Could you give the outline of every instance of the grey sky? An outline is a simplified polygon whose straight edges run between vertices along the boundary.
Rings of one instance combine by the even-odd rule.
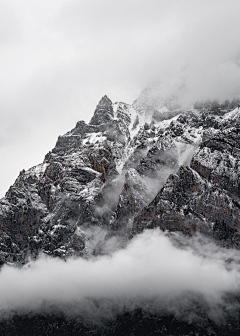
[[[190,102],[206,97],[223,99],[239,96],[240,86],[240,41],[239,37],[240,27],[240,0],[177,0],[33,0],[0,0],[0,111],[1,115],[0,130],[0,197],[4,195],[9,186],[13,183],[19,172],[41,162],[44,156],[54,145],[58,136],[73,128],[77,121],[83,119],[88,121],[101,97],[106,94],[114,101],[120,100],[130,103],[136,98],[144,87],[156,80],[160,80],[166,94],[183,82],[187,88],[184,99]]]

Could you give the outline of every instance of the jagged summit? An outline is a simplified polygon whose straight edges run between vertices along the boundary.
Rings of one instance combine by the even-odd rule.
[[[112,101],[109,99],[107,95],[104,95],[99,102],[97,106],[97,108],[104,107],[112,105]]]
[[[111,100],[105,95],[104,98],[103,96],[97,106],[93,116],[91,119],[89,124],[92,125],[98,125],[105,124],[112,121],[113,115],[113,109]]]
[[[239,247],[240,190],[239,186],[240,174],[239,133],[240,111],[235,102],[217,105],[213,103],[201,105],[197,104],[194,109],[185,110],[167,105],[159,105],[158,96],[153,102],[146,91],[131,105],[120,103],[114,103],[106,96],[102,97],[96,108],[89,124],[79,120],[73,129],[58,138],[56,145],[45,157],[44,162],[26,171],[21,172],[15,182],[0,201],[0,262],[24,264],[29,254],[35,257],[41,252],[63,258],[73,255],[87,257],[92,254],[101,253],[88,230],[101,227],[115,234],[120,234],[126,238],[147,228],[155,227],[192,234],[195,229],[215,237],[220,227],[228,227],[230,233],[221,245]],[[223,217],[225,223],[214,230],[215,221],[219,221]],[[219,233],[217,239],[225,236]]]

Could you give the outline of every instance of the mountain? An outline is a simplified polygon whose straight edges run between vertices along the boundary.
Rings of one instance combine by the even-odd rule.
[[[119,235],[124,239],[128,239],[147,228],[159,227],[163,230],[178,231],[191,235],[196,231],[212,236],[224,246],[239,248],[240,206],[240,131],[240,106],[238,100],[222,103],[207,101],[203,103],[196,103],[194,108],[184,110],[177,104],[169,105],[169,99],[165,105],[154,98],[151,105],[151,96],[146,89],[132,105],[119,102],[114,104],[106,95],[100,100],[89,123],[78,121],[75,127],[64,135],[59,136],[55,146],[46,156],[42,163],[27,170],[22,170],[15,182],[0,201],[0,258],[2,264],[7,263],[25,264],[30,256],[34,258],[41,252],[54,256],[64,258],[74,255],[86,258],[93,254],[104,254],[93,234],[96,227],[106,229],[105,235],[100,239],[105,240],[110,236]]]
[[[101,98],[89,123],[79,120],[73,129],[57,139],[56,145],[45,157],[43,162],[26,171],[22,170],[14,183],[0,201],[0,264],[27,268],[29,260],[33,260],[42,254],[66,260],[71,256],[85,259],[108,254],[126,246],[128,242],[146,229],[152,229],[157,227],[173,236],[177,231],[189,240],[198,232],[212,240],[222,248],[240,250],[240,100],[220,102],[214,101],[197,102],[193,108],[187,108],[178,103],[177,97],[173,96],[166,100],[160,99],[152,89],[146,89],[132,105],[121,102],[114,103],[106,96]],[[16,315],[10,320],[1,321],[0,331],[2,335],[14,335],[22,329],[22,334],[55,335],[57,325],[60,334],[80,331],[84,335],[202,335],[239,335],[239,319],[230,314],[225,325],[219,325],[210,320],[201,301],[193,297],[193,304],[199,315],[199,321],[193,323],[177,317],[172,312],[161,315],[133,306],[133,310],[120,312],[114,320],[108,321],[103,325],[85,323],[80,319],[68,319],[60,312],[30,315]],[[227,297],[226,307],[229,307],[232,297]]]

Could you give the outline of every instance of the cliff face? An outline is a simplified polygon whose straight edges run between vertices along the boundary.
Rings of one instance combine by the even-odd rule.
[[[134,231],[139,232],[147,227],[152,228],[158,226],[164,230],[174,231],[179,230],[191,234],[197,230],[201,232],[209,234],[222,241],[223,246],[230,246],[239,247],[240,238],[239,234],[240,220],[240,189],[239,185],[240,167],[240,140],[239,109],[235,109],[234,111],[227,113],[219,120],[217,125],[210,136],[208,128],[207,133],[207,140],[201,142],[196,150],[190,163],[190,167],[186,166],[181,166],[176,174],[171,174],[163,187],[151,203],[143,209],[141,213],[134,220]]]
[[[90,247],[92,238],[88,236],[88,228],[103,227],[114,234],[123,233],[128,237],[145,229],[158,226],[164,230],[180,230],[189,235],[197,230],[210,235],[221,241],[224,246],[239,246],[238,232],[240,223],[240,128],[240,112],[237,101],[220,105],[215,103],[197,104],[193,110],[185,110],[173,104],[169,107],[158,106],[154,100],[153,109],[145,108],[142,95],[132,106],[124,103],[113,103],[105,95],[100,101],[89,124],[79,120],[73,129],[58,138],[55,148],[47,154],[43,162],[27,171],[21,171],[15,182],[0,201],[0,258],[2,263],[25,263],[28,255],[36,256],[41,250],[47,254],[64,258],[73,255],[86,257],[95,252]]]

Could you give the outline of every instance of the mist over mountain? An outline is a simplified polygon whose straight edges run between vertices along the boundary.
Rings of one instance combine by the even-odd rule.
[[[0,5],[0,116],[0,286],[0,335],[76,335],[173,336],[240,335],[240,85],[239,0],[120,0],[59,0],[1,0]]]
[[[123,334],[152,335],[185,335],[190,332],[194,335],[206,335],[206,330],[216,335],[237,335],[239,331],[239,291],[240,272],[239,268],[240,168],[240,103],[238,99],[220,101],[214,100],[199,101],[187,108],[176,95],[163,98],[154,87],[149,87],[130,105],[123,102],[114,103],[106,95],[101,98],[89,122],[78,121],[73,129],[58,137],[55,147],[47,153],[42,163],[27,170],[22,170],[14,183],[0,201],[0,254],[1,262],[0,281],[2,334],[12,334],[21,329],[24,336],[29,333],[46,334],[48,328],[50,335],[65,333],[69,330],[89,335],[119,335]]]

